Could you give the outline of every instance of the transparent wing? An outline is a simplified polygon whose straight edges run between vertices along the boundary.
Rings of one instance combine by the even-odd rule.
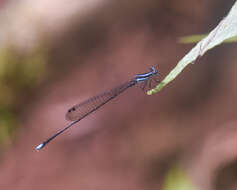
[[[136,82],[135,80],[131,80],[131,81],[125,83],[108,91],[93,97],[86,100],[81,103],[74,106],[67,111],[66,115],[66,119],[70,121],[74,121],[79,120],[83,118],[99,108],[110,100],[114,98],[118,95],[124,91],[128,88],[136,84]]]

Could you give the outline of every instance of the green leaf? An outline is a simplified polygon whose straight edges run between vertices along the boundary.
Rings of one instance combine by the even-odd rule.
[[[187,174],[181,168],[177,167],[172,167],[168,172],[165,178],[164,184],[162,189],[167,190],[196,190],[196,189],[189,178]]]
[[[207,34],[198,34],[196,35],[192,35],[179,38],[179,43],[187,44],[192,43],[196,43],[203,39],[206,35],[207,37]],[[233,37],[228,39],[227,39],[223,42],[226,43],[230,43],[237,42],[237,37]]]
[[[207,37],[207,34],[198,34],[196,35],[185,36],[180,38],[179,38],[178,42],[180,43],[187,44],[192,43],[196,43],[203,39],[206,35]]]
[[[209,50],[220,44],[224,41],[233,37],[237,36],[237,3],[236,1],[229,13],[209,34],[209,35],[196,44],[196,46],[180,60],[176,66],[165,78],[162,82],[158,84],[155,88],[148,91],[146,94],[151,95],[158,92],[169,83],[175,79],[188,64],[195,62],[196,59],[201,56]]]

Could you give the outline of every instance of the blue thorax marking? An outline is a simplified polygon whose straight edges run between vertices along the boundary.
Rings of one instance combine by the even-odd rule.
[[[140,82],[148,80],[151,76],[157,76],[158,75],[158,71],[152,66],[150,69],[150,72],[145,73],[141,74],[139,74],[135,75],[135,78],[134,78],[136,82]]]

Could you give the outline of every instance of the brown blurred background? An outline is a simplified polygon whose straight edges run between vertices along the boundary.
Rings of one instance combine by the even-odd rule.
[[[81,1],[63,0],[19,1],[1,0],[0,5],[0,189],[11,190],[65,189],[102,190],[110,189],[117,190],[125,189],[134,190],[154,189],[175,190],[197,189],[204,190],[237,190],[237,113],[235,104],[237,73],[235,64],[236,44],[224,44],[215,48],[202,57],[193,65],[186,68],[184,72],[158,94],[148,96],[138,88],[130,89],[95,113],[89,116],[71,129],[56,139],[40,152],[33,150],[39,143],[66,125],[65,114],[68,108],[77,103],[123,82],[129,79],[138,73],[147,72],[152,65],[159,69],[159,78],[163,79],[176,64],[191,48],[194,44],[186,45],[178,43],[179,37],[194,34],[200,34],[210,32],[228,12],[235,0],[218,1],[214,0],[205,1],[199,0],[137,0],[129,1],[97,0]]]

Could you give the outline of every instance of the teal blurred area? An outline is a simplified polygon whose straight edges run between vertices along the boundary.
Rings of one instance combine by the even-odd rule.
[[[2,144],[3,145],[11,143],[12,136],[16,134],[17,126],[19,125],[18,121],[20,113],[26,108],[25,102],[30,96],[37,87],[42,83],[46,76],[47,61],[46,54],[38,49],[26,55],[21,55],[12,49],[7,47],[4,48],[0,49],[0,114],[0,128],[1,132],[0,139],[0,147],[3,148]]]

